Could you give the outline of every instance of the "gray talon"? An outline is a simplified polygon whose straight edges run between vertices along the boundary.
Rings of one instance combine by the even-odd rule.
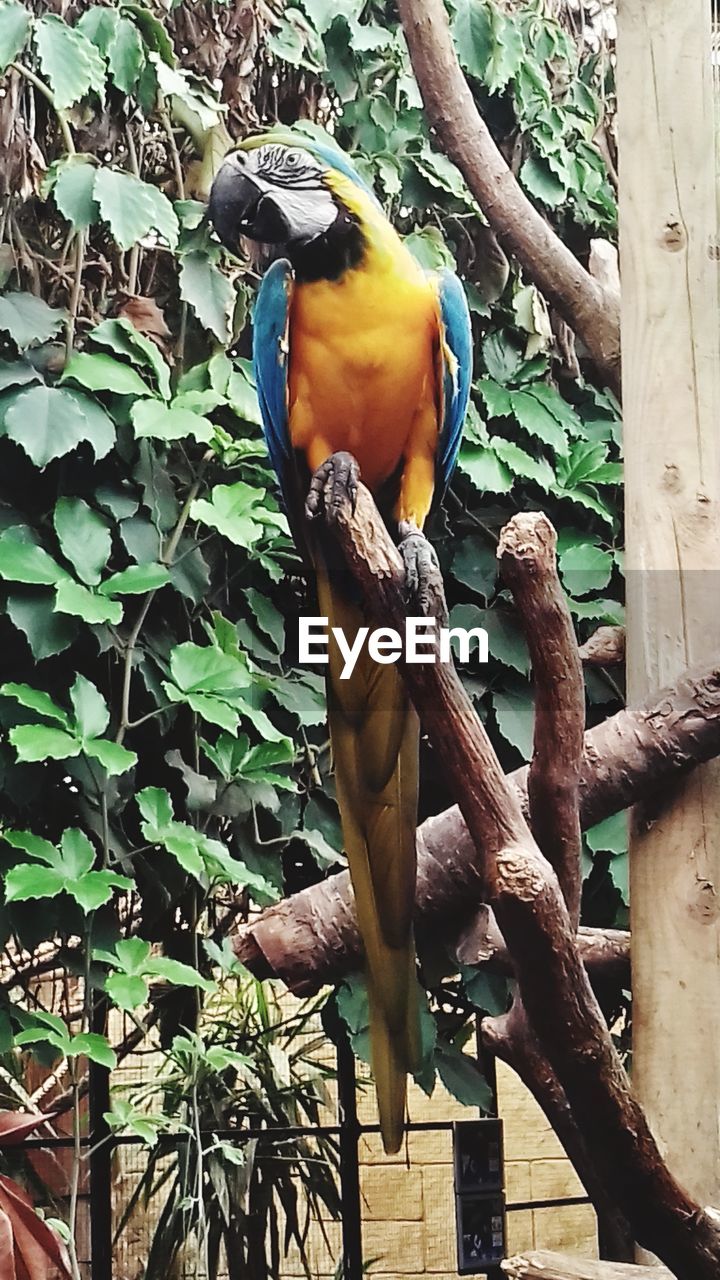
[[[417,607],[422,615],[428,616],[431,612],[434,600],[438,593],[438,585],[440,581],[439,565],[434,549],[423,533],[412,524],[404,521],[399,524],[398,529],[400,536],[399,548],[405,568],[407,600]]]
[[[311,480],[305,506],[305,513],[308,520],[314,520],[324,513],[329,523],[334,523],[345,505],[349,503],[353,515],[356,507],[359,476],[359,466],[354,457],[346,452],[337,452],[325,461],[314,473]]]

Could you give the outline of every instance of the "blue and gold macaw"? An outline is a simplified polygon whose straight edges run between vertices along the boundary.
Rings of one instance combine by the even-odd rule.
[[[426,273],[403,244],[372,193],[341,150],[297,135],[275,133],[246,140],[225,159],[212,187],[208,214],[220,239],[235,252],[242,236],[263,243],[276,258],[263,277],[254,312],[254,364],[266,440],[294,533],[315,573],[321,613],[351,641],[364,621],[361,606],[326,532],[309,523],[323,506],[331,519],[334,503],[353,498],[359,473],[392,531],[398,533],[410,584],[421,599],[424,566],[422,528],[433,504],[443,495],[456,461],[469,394],[472,358],[470,323],[464,290],[451,272]],[[371,1047],[382,1138],[387,1153],[399,1150],[405,1122],[407,1073],[419,1067],[418,1005],[412,925],[415,884],[419,724],[395,665],[378,665],[364,652],[350,679],[341,680],[342,658],[331,640],[328,673],[328,710],[339,807],[365,954],[371,1021]]]

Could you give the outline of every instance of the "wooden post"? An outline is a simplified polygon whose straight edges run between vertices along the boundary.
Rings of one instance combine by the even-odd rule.
[[[623,388],[626,466],[629,697],[632,702],[676,677],[683,667],[720,651],[720,383],[715,142],[711,56],[711,0],[620,0],[618,16],[618,69]],[[634,1002],[633,1084],[672,1171],[701,1204],[720,1205],[720,768],[712,762],[660,798],[654,810],[635,811],[631,847],[631,923]]]

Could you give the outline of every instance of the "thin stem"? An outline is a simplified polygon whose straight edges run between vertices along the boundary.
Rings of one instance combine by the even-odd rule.
[[[125,653],[120,723],[116,735],[116,743],[122,743],[127,731],[131,727],[130,712],[130,693],[133,659],[138,640],[153,600],[158,589],[154,589],[145,596],[127,642]],[[189,491],[175,527],[160,558],[160,562],[170,567],[174,562],[174,556],[190,515],[191,507],[201,488],[206,467],[213,456],[212,450],[208,450],[203,457],[196,477]]]
[[[66,360],[70,359],[73,349],[77,317],[82,289],[82,281],[86,241],[86,234],[85,230],[79,230],[76,237],[75,246],[75,260],[73,285],[70,300],[69,311],[66,328]]]
[[[39,92],[45,97],[52,107],[56,115],[65,145],[65,149],[69,155],[74,155],[76,151],[73,137],[67,120],[62,110],[57,107],[53,93],[47,84],[28,68],[19,63],[11,62],[9,66],[29,82]]]

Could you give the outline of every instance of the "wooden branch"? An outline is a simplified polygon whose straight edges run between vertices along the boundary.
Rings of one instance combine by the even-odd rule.
[[[501,154],[478,111],[470,89],[457,60],[443,0],[397,0],[415,74],[430,123],[447,154],[456,163],[503,247],[513,255],[581,339],[603,380],[620,396],[620,372],[619,298],[615,291],[604,287],[588,273],[527,198]]]
[[[539,847],[556,872],[576,931],[579,924],[582,883],[581,866],[581,832],[579,810],[579,781],[584,742],[585,702],[584,680],[571,615],[556,569],[556,532],[542,512],[519,513],[502,529],[498,551],[502,577],[512,590],[530,653],[535,698],[533,753],[528,775],[529,826]]]
[[[603,1223],[605,1241],[616,1258],[633,1258],[632,1234],[625,1219],[608,1193],[608,1189],[598,1174],[591,1154],[573,1115],[565,1093],[552,1067],[548,1061],[530,1027],[524,1009],[516,995],[510,1012],[500,1017],[484,1018],[481,1025],[482,1042],[487,1050],[504,1061],[513,1069],[535,1098],[563,1147]]]
[[[578,932],[577,943],[580,954],[592,982],[596,979],[628,987],[630,982],[630,933],[622,930],[592,928],[581,926]],[[465,965],[487,965],[492,972],[506,976],[514,976],[513,963],[493,913],[488,906],[482,905],[455,941],[453,950],[458,963]]]
[[[663,1162],[642,1111],[631,1094],[627,1078],[591,988],[575,942],[575,933],[555,874],[533,840],[514,789],[507,782],[484,729],[452,663],[434,662],[404,666],[403,674],[412,699],[456,794],[476,851],[477,872],[512,955],[516,969],[519,990],[532,1030],[559,1080],[600,1180],[631,1226],[636,1239],[687,1280],[716,1280],[720,1263],[720,1216],[704,1210],[685,1193]],[[344,506],[337,514],[332,527],[359,588],[369,616],[379,624],[405,631],[405,577],[401,560],[367,490],[360,485],[355,512]]]
[[[554,1253],[539,1251],[513,1257],[502,1262],[501,1269],[510,1280],[671,1280],[671,1273],[663,1267],[638,1266],[606,1261],[591,1261]]]
[[[586,665],[603,666],[618,665],[624,663],[626,650],[626,636],[625,629],[620,626],[600,626],[579,649],[582,662]]]
[[[682,676],[674,685],[653,695],[643,706],[623,711],[586,733],[580,792],[580,811],[583,830],[636,802],[647,802],[658,813],[672,797],[674,784],[696,766],[720,754],[720,663]],[[342,872],[267,909],[237,933],[235,944],[239,959],[258,976],[279,976],[296,994],[309,994],[359,967],[360,945],[348,872]],[[417,853],[416,929],[421,940],[424,929],[451,941],[472,925],[472,917],[484,898],[474,847],[459,809],[455,806],[427,820],[418,828]],[[527,768],[508,775],[523,808],[527,803]]]

